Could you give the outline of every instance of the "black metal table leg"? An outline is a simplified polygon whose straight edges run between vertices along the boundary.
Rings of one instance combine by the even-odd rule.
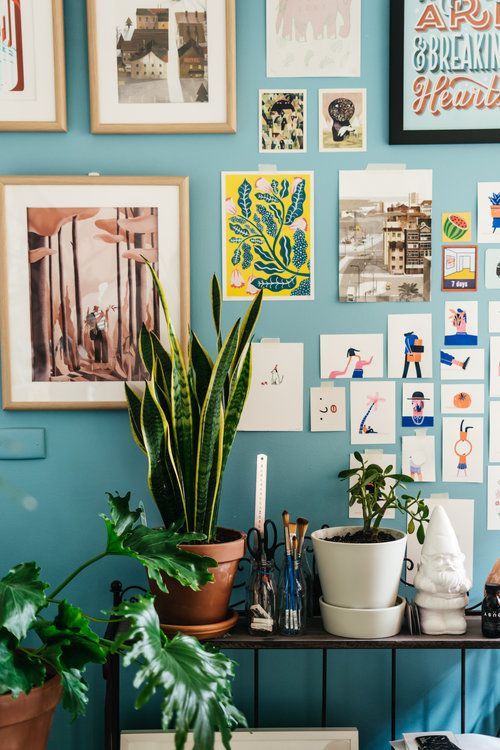
[[[328,649],[322,649],[322,707],[321,724],[322,728],[327,727],[327,700],[328,678]]]
[[[396,741],[396,700],[397,678],[397,650],[393,648],[391,651],[391,740]]]
[[[254,728],[259,728],[259,661],[259,650],[254,648],[254,697],[253,704],[254,724]]]
[[[462,647],[461,652],[461,733],[464,734],[466,733],[466,649]]]

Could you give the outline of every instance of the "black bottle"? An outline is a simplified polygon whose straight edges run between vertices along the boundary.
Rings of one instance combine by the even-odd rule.
[[[482,606],[482,632],[484,637],[489,638],[500,638],[500,584],[486,584],[485,589],[485,597]]]

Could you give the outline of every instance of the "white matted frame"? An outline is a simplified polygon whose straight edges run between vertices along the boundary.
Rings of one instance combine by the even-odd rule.
[[[358,730],[352,729],[304,729],[235,731],[230,744],[233,750],[251,750],[255,748],[262,750],[359,750]],[[154,732],[122,732],[121,737],[121,750],[174,750],[175,746],[174,733]],[[215,742],[215,750],[223,750],[223,745],[218,735]],[[187,747],[191,747],[190,742],[190,736]]]
[[[165,338],[159,304],[152,296],[152,283],[143,261],[143,256],[155,262],[166,293],[174,326],[186,351],[189,320],[189,182],[187,177],[135,177],[67,176],[51,177],[0,177],[0,229],[3,408],[8,409],[126,409],[124,380],[141,382],[144,374],[137,375],[137,342],[144,311],[148,309],[149,323],[157,322],[161,337]],[[105,317],[99,344],[105,339],[106,354],[97,356],[96,343],[89,330],[99,328],[96,317],[92,318],[95,302],[98,316]],[[34,309],[45,311],[46,323],[37,324]],[[154,229],[136,224],[141,221],[154,223]],[[37,366],[41,360],[45,368],[41,377]],[[81,221],[75,229],[74,217]],[[40,269],[34,278],[35,265]],[[78,365],[75,378],[74,360]]]
[[[235,0],[207,0],[207,54],[208,102],[173,102],[140,104],[120,103],[118,95],[118,77],[116,57],[116,14],[122,10],[122,0],[87,0],[90,89],[91,115],[91,129],[93,133],[221,133],[236,132],[236,17]],[[173,41],[178,36],[169,30],[169,59],[172,59]],[[165,0],[163,5],[171,12],[174,6],[171,0]],[[137,9],[142,4],[137,0]]]
[[[22,5],[12,0],[3,0],[0,4],[0,15],[4,15],[6,39],[1,43],[0,58],[0,131],[67,131],[63,0],[23,0]]]

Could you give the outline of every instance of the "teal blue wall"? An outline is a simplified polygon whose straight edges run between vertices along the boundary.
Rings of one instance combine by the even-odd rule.
[[[364,168],[367,162],[404,162],[410,167],[434,168],[435,218],[444,210],[475,210],[476,181],[498,179],[500,145],[388,147],[388,48],[389,0],[363,0],[363,72],[360,80],[275,80],[275,84],[309,88],[309,154],[271,158],[283,169],[314,169],[316,174],[316,301],[265,305],[257,334],[306,343],[305,388],[319,383],[319,334],[365,329],[369,315],[369,330],[385,332],[387,314],[402,311],[399,305],[340,305],[337,301],[337,173],[339,168]],[[238,0],[238,134],[225,136],[94,136],[89,133],[89,116],[85,0],[65,0],[69,134],[0,134],[0,172],[7,174],[155,174],[189,175],[191,179],[191,209],[192,321],[203,340],[213,341],[207,306],[210,275],[220,269],[219,170],[255,170],[259,162],[257,127],[257,89],[274,85],[265,78],[264,0]],[[68,567],[94,554],[104,544],[103,526],[96,515],[104,510],[105,490],[132,490],[136,498],[148,500],[143,459],[131,441],[126,413],[91,412],[0,413],[0,427],[41,426],[47,430],[48,453],[46,460],[0,464],[0,561],[2,570],[22,560],[38,559],[50,581],[61,581]],[[346,434],[312,434],[307,431],[300,434],[240,434],[226,477],[222,507],[222,523],[245,529],[252,523],[255,457],[260,451],[269,454],[269,511],[276,519],[283,508],[309,517],[313,526],[347,521],[345,489],[335,477],[346,464],[350,448]],[[383,750],[389,735],[389,655],[384,653],[332,653],[329,722],[338,725],[355,725],[361,728],[364,750]],[[399,730],[459,729],[459,655],[453,652],[440,655],[402,654],[399,661]],[[262,655],[262,722],[269,726],[319,725],[320,719],[321,654],[290,652]],[[320,155],[317,150],[317,88],[354,85],[368,87],[369,150],[367,154]],[[469,657],[469,728],[489,732],[500,728],[499,658],[491,651]],[[50,749],[96,750],[102,746],[103,683],[98,669],[89,671],[92,698],[86,718],[72,725],[60,710],[56,716]],[[478,600],[485,576],[499,553],[500,532],[486,532],[486,485],[453,486],[437,483],[434,490],[476,499],[475,587],[471,599]],[[108,582],[117,576],[130,583],[144,580],[141,572],[121,560],[111,560],[83,576],[69,592],[84,609],[95,613],[109,605]],[[437,220],[434,229],[433,302],[404,308],[421,312],[434,311],[434,338],[436,354],[443,335],[443,295],[440,289],[440,234]],[[251,709],[251,663],[249,654],[238,653],[240,666],[234,691],[243,709]],[[122,727],[146,727],[158,724],[154,710],[134,714],[125,678]],[[484,289],[474,297],[480,300],[480,344],[487,347],[487,295]],[[40,501],[36,512],[25,511],[19,499],[28,493]],[[227,323],[245,307],[233,302],[224,314]],[[439,427],[435,432],[439,457]]]

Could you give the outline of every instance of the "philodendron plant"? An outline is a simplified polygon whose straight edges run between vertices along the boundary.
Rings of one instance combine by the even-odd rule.
[[[212,280],[212,310],[217,342],[217,355],[214,361],[194,332],[190,331],[188,358],[184,361],[181,345],[173,327],[164,290],[154,268],[148,264],[162,304],[168,336],[169,352],[164,348],[155,332],[142,328],[140,339],[141,358],[150,376],[141,395],[126,384],[126,390],[132,434],[139,447],[147,455],[149,488],[166,527],[181,520],[183,530],[204,533],[208,542],[215,541],[222,479],[249,389],[251,373],[251,341],[262,303],[262,291],[254,298],[242,320],[237,320],[223,341],[221,329],[221,290],[216,276]]]
[[[339,478],[352,480],[349,490],[349,507],[357,504],[361,506],[363,521],[363,535],[367,542],[376,541],[378,536],[381,524],[387,511],[396,510],[408,516],[408,532],[413,534],[416,529],[418,541],[423,544],[425,537],[425,525],[429,518],[429,509],[419,492],[416,497],[406,494],[406,484],[411,484],[414,480],[406,475],[393,472],[393,466],[389,465],[385,469],[376,464],[365,461],[359,452],[355,452],[354,456],[359,465],[355,468],[344,470],[339,473]]]
[[[88,699],[84,671],[89,663],[103,664],[109,654],[121,654],[125,666],[137,665],[134,685],[139,691],[135,706],[140,709],[158,690],[162,695],[161,711],[163,728],[176,727],[176,750],[184,748],[189,730],[193,731],[195,750],[213,750],[215,730],[220,730],[225,748],[230,749],[231,728],[246,724],[244,717],[232,704],[231,689],[233,663],[224,655],[205,648],[194,638],[179,634],[170,639],[162,632],[152,597],[148,595],[122,604],[110,612],[106,620],[93,618],[63,598],[62,592],[73,579],[89,566],[110,555],[126,556],[139,562],[162,590],[166,590],[161,571],[195,591],[214,578],[208,569],[216,564],[210,558],[194,555],[179,548],[179,544],[200,540],[202,535],[194,533],[181,533],[173,526],[155,531],[141,524],[142,509],[130,510],[130,495],[123,497],[109,495],[110,517],[103,516],[107,532],[107,544],[102,552],[80,566],[48,594],[49,585],[40,579],[40,569],[35,562],[23,563],[12,568],[0,581],[0,695],[11,693],[14,698],[42,684],[53,674],[60,675],[63,691],[62,704],[75,719],[84,713]],[[101,628],[110,620],[123,621],[125,626],[115,641],[108,641],[95,630],[97,622]]]

